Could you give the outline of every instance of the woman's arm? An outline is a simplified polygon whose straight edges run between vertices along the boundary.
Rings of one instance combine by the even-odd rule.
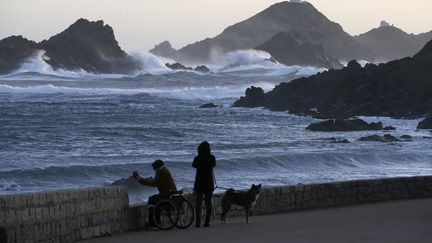
[[[193,161],[192,166],[193,168],[197,168],[198,166],[198,161],[196,156]]]

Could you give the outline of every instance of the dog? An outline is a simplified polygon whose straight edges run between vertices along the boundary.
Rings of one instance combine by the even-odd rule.
[[[253,184],[250,189],[246,192],[235,191],[234,189],[230,189],[226,191],[222,198],[221,204],[222,206],[221,222],[226,225],[226,216],[230,209],[233,204],[243,207],[245,209],[246,223],[248,224],[250,223],[249,218],[252,212],[252,210],[256,203],[258,199],[261,189],[261,184],[257,185]]]

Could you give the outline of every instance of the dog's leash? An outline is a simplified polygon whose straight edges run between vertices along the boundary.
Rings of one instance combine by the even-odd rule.
[[[214,170],[212,170],[212,175],[214,184],[214,188],[216,189],[220,188],[219,189],[229,190],[233,188],[227,188],[218,186],[217,183],[216,178],[214,174]]]

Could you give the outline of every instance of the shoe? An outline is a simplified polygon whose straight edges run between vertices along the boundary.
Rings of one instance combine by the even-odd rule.
[[[208,223],[206,223],[202,226],[205,227],[209,227],[211,225]]]
[[[200,228],[200,224],[195,224],[195,228]]]

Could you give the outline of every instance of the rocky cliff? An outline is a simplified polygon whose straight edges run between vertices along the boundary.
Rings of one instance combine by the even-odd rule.
[[[125,53],[120,47],[115,38],[113,29],[108,25],[104,25],[103,21],[98,21],[92,22],[85,19],[79,19],[64,31],[39,44],[40,48],[46,50],[46,55],[50,58],[47,62],[55,68],[59,68],[69,70],[83,69],[89,72],[100,73],[129,73],[137,70],[137,65],[130,56]]]
[[[363,68],[356,61],[351,61],[347,67],[340,70],[331,70],[306,78],[296,79],[289,83],[282,83],[266,94],[252,96],[249,89],[246,95],[235,102],[234,106],[252,107],[261,106],[276,110],[287,111],[298,114],[314,115],[318,117],[345,118],[358,115],[373,116],[387,116],[399,118],[404,117],[418,117],[431,113],[432,109],[432,41],[427,43],[421,51],[411,58],[407,58],[378,65],[368,64]]]
[[[64,31],[50,38],[39,43],[32,42],[20,37],[9,37],[0,41],[0,73],[7,73],[19,67],[19,65],[33,54],[35,50],[45,50],[45,61],[55,69],[76,70],[83,70],[94,73],[131,73],[138,69],[139,65],[136,61],[122,50],[115,38],[113,30],[109,25],[104,25],[103,21],[92,22],[85,19],[79,19]]]

